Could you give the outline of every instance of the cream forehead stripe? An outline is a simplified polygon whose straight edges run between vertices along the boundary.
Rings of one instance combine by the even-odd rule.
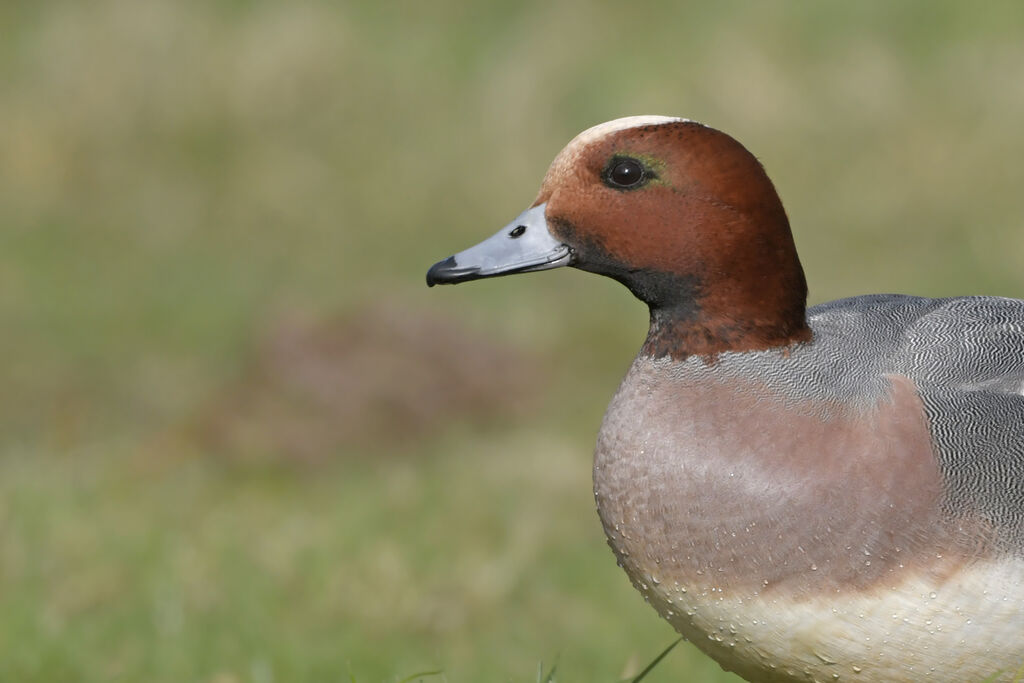
[[[680,122],[689,123],[698,123],[688,119],[655,115],[640,115],[616,119],[599,124],[585,130],[572,139],[553,161],[545,177],[545,183],[549,179],[570,171],[584,148],[591,143],[613,133],[632,128],[646,126]]]
[[[689,120],[680,118],[655,115],[639,115],[616,119],[595,125],[579,134],[571,141],[567,147],[571,147],[577,144],[584,145],[612,133],[631,128],[677,122],[689,122]]]

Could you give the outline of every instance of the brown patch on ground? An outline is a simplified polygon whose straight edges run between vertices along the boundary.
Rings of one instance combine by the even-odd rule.
[[[537,361],[518,349],[471,330],[457,320],[399,305],[378,303],[326,320],[293,312],[278,316],[257,335],[252,357],[239,380],[222,392],[197,420],[194,433],[203,445],[231,457],[243,459],[277,457],[316,462],[350,450],[391,449],[432,434],[455,421],[491,421],[510,416],[519,418],[541,389]]]

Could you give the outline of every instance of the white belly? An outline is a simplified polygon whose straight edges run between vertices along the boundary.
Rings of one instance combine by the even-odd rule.
[[[743,597],[708,589],[696,590],[659,581],[655,570],[637,585],[661,614],[681,633],[727,668],[755,681],[1017,681],[1024,675],[1024,561],[1005,560],[966,567],[938,586],[922,577],[904,578],[902,583],[851,594],[838,592],[795,600],[790,596],[775,595],[768,589]]]

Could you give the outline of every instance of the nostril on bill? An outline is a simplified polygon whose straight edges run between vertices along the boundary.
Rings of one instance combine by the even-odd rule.
[[[518,225],[510,231],[509,236],[514,239],[519,237],[525,233],[526,229],[526,225]]]

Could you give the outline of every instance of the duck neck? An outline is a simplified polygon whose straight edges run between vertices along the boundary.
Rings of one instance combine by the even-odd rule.
[[[771,296],[773,287],[746,298],[730,296],[728,308],[717,305],[716,299],[727,300],[720,294],[716,297],[699,290],[690,290],[682,301],[650,303],[650,328],[640,354],[655,358],[666,357],[681,360],[693,355],[706,357],[712,360],[720,353],[762,350],[786,347],[811,340],[812,335],[805,318],[805,302],[806,290],[797,286],[796,290],[774,289],[777,294],[788,291],[793,292],[793,296]],[[798,282],[803,283],[802,272]]]

